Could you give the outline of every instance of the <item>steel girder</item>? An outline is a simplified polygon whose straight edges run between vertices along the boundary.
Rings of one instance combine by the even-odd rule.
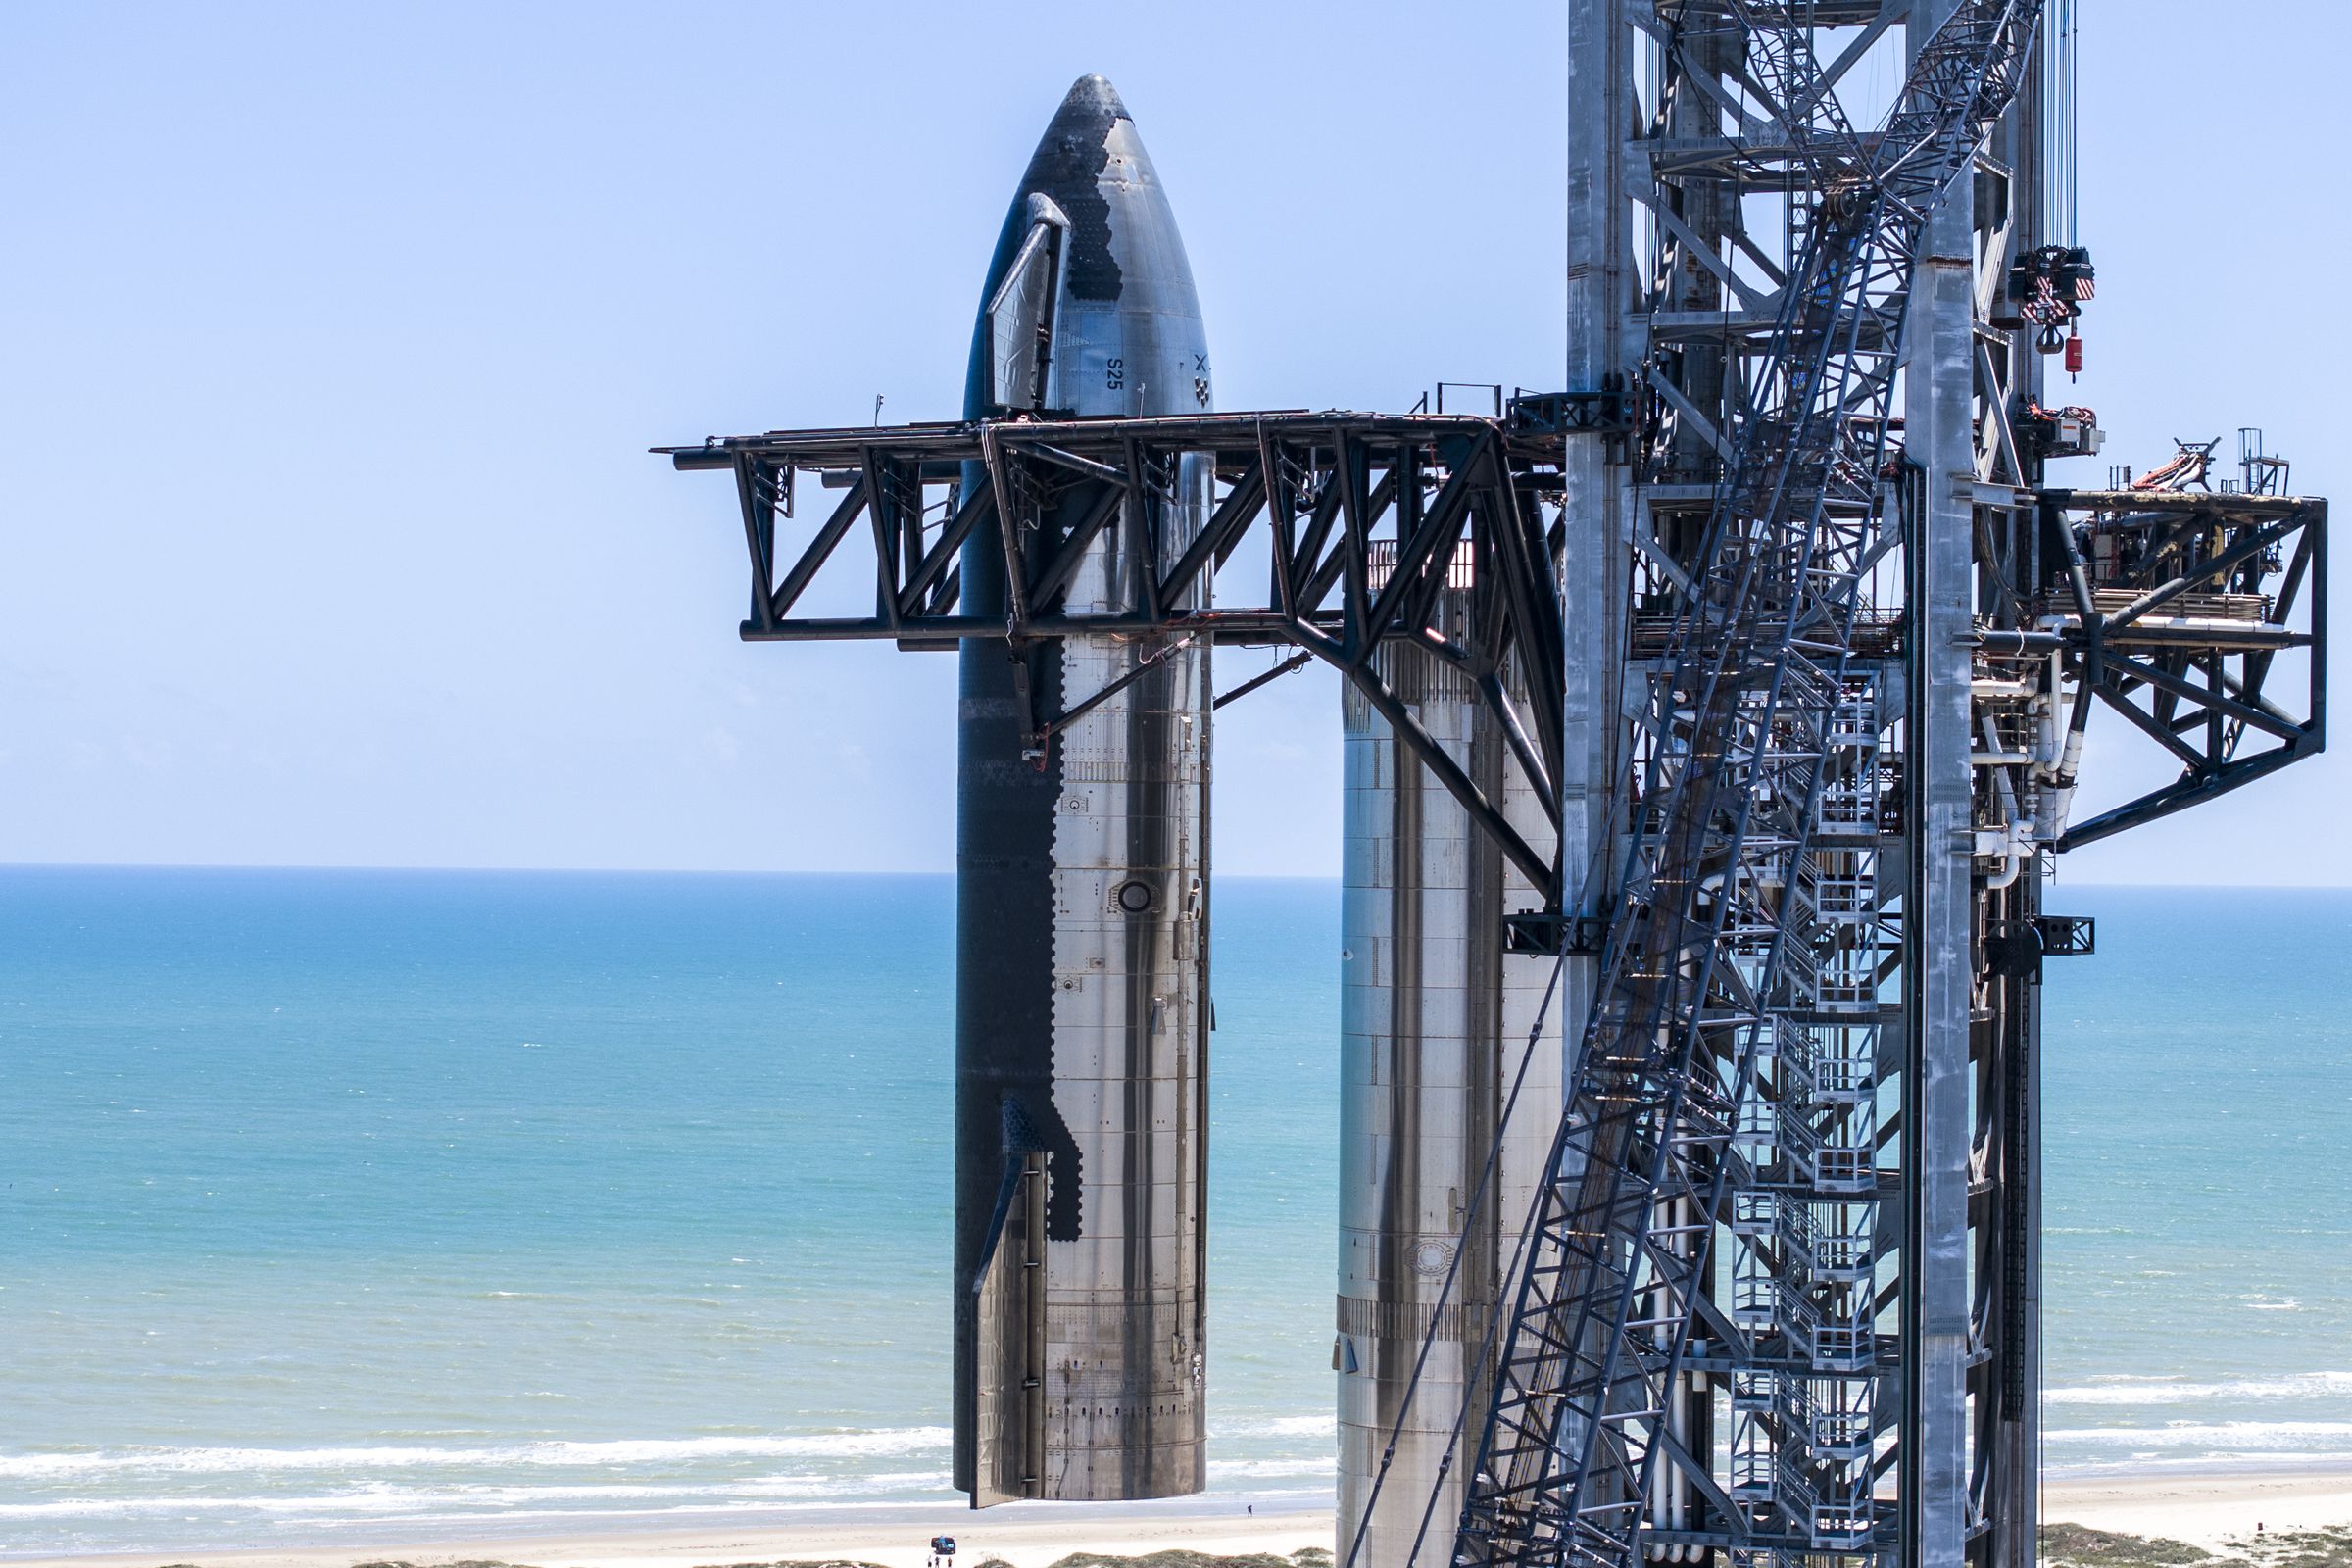
[[[1556,824],[1564,703],[1556,515],[1561,439],[1550,404],[1496,420],[1457,416],[1254,414],[1154,419],[1009,420],[770,433],[663,450],[679,468],[733,472],[754,574],[746,641],[888,640],[914,650],[984,638],[1017,644],[1074,633],[1111,633],[1168,645],[1181,638],[1292,647],[1340,670],[1558,910],[1559,856],[1537,853],[1382,681],[1372,653],[1383,641],[1407,640],[1469,673]],[[1065,609],[1066,590],[1082,558],[1103,538],[1116,540],[1133,578],[1132,613],[1080,613]],[[1000,617],[958,612],[959,556],[991,540],[1005,560],[1009,612]],[[796,616],[803,596],[844,550],[864,561],[852,570],[873,585],[870,614]],[[778,548],[798,478],[842,494],[796,553]],[[1168,538],[1175,486],[1204,464],[1215,488],[1205,520],[1191,538]],[[1254,530],[1270,557],[1266,581],[1247,596],[1216,573]],[[1450,572],[1473,596],[1467,642],[1443,631],[1437,609]],[[1107,690],[1030,722],[1040,748]],[[1523,673],[1531,701],[1523,712],[1498,675],[1508,662]]]
[[[2092,699],[2125,718],[2182,765],[2179,780],[2066,828],[2060,850],[2081,847],[2227,793],[2319,752],[2326,742],[2327,507],[2325,500],[2224,493],[2050,490],[2039,496],[2044,535],[2068,564],[2064,579],[2044,594],[2041,609],[2070,635],[2069,667],[2081,701]]]

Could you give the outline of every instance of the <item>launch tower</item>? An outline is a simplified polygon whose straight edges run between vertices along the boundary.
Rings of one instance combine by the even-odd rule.
[[[1569,339],[1564,391],[1513,397],[1498,417],[1349,413],[1080,417],[1034,400],[953,424],[767,433],[665,450],[680,467],[733,472],[755,574],[747,640],[885,639],[1040,668],[1054,647],[1127,651],[1020,684],[1005,744],[1042,759],[1170,662],[1218,643],[1286,647],[1340,671],[1349,702],[1348,958],[1349,1136],[1359,1154],[1340,1312],[1345,1565],[1720,1563],[1729,1568],[2034,1563],[2039,1348],[2039,996],[2043,960],[2091,949],[2089,924],[2041,907],[2050,858],[2244,785],[2318,751],[2325,739],[2326,503],[2291,496],[2266,462],[2216,492],[2192,454],[2135,483],[2054,484],[2049,464],[2098,452],[2096,416],[2052,395],[2095,280],[2071,224],[2072,7],[2063,0],[1569,0]],[[993,1266],[1052,1264],[1050,1135],[1001,1112],[958,1124],[991,1161]],[[958,1277],[981,1302],[1001,1421],[1053,1367],[1019,1282]],[[2093,814],[2076,807],[2092,724],[2169,757],[2178,778]],[[810,581],[835,558],[874,594],[870,615],[795,615]],[[1563,1081],[1498,1111],[1546,1026],[1570,1041]],[[845,491],[827,518],[787,545],[796,481]],[[1015,1495],[1049,1439],[1006,1440],[993,1495]],[[1107,549],[1124,564],[1114,593],[1074,586]],[[1531,964],[1556,987],[1544,1022],[1526,1018]],[[1217,575],[1252,534],[1268,569]],[[1025,231],[1060,244],[1043,208]]]

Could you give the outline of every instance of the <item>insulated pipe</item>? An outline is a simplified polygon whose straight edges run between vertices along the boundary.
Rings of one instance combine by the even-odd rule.
[[[2050,843],[2057,844],[2065,834],[2078,782],[2083,741],[2103,664],[2101,641],[2095,634],[2084,657],[2084,666],[2071,710],[2062,749],[2053,765],[2048,833]],[[2067,541],[2071,572],[2082,594],[2087,594],[2087,586],[2082,586],[2080,559],[2069,534]],[[2052,654],[2051,701],[2057,703],[2062,655]]]
[[[1979,759],[1994,758],[1993,785],[2003,815],[2003,826],[2000,830],[2003,848],[1995,852],[2005,857],[2001,869],[1985,880],[1988,888],[2007,887],[2017,877],[2020,856],[2021,824],[2017,802],[2006,772],[2000,769],[2009,758],[2019,764],[2031,764],[2032,754],[2008,754],[2000,752],[1997,732],[1990,714],[1980,714],[1980,725],[1989,751],[1972,755],[1972,763],[1987,765]]]
[[[2076,788],[2083,743],[2083,729],[2078,724],[2067,731],[2060,760],[2055,770],[2049,813],[2049,836],[2053,844],[2064,836],[2071,813],[2071,807]],[[2077,710],[2079,715],[2083,713],[2087,704],[2079,704]]]

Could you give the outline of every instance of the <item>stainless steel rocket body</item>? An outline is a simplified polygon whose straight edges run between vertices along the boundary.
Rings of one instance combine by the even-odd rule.
[[[1207,978],[1208,650],[1152,636],[964,643],[959,728],[956,1480],[978,1506],[1018,1497],[1102,1500],[1190,1494],[1204,1485],[1203,1298]],[[967,389],[967,415],[1138,416],[1209,409],[1207,347],[1187,260],[1164,194],[1119,99],[1100,76],[1077,82],[1047,131],[1016,195],[989,273]],[[1071,612],[1137,608],[1136,530],[1120,519],[1096,538],[1067,593]],[[1204,464],[1186,463],[1152,499],[1167,566],[1202,525],[1208,478]],[[1002,544],[985,529],[964,554],[962,595],[967,612],[1003,612],[1006,596]],[[1041,742],[1040,729],[1157,657],[1141,678]],[[1068,514],[1019,545],[1034,561],[1054,549]]]
[[[1502,916],[1544,902],[1352,688],[1345,694],[1341,1209],[1338,1308],[1339,1553],[1352,1544],[1393,1431],[1396,1448],[1357,1559],[1362,1568],[1403,1568],[1435,1490],[1422,1558],[1448,1550],[1476,1440],[1478,1404],[1439,1488],[1440,1466],[1467,1398],[1484,1399],[1481,1349],[1557,1119],[1563,1081],[1559,1018],[1543,1007],[1552,960],[1504,955]],[[1429,733],[1540,850],[1553,842],[1552,830],[1471,680],[1432,655],[1392,642],[1377,655],[1381,674]],[[1513,1080],[1520,1089],[1492,1184],[1476,1198]],[[1442,610],[1458,622],[1467,616],[1466,566],[1458,563]],[[1405,1396],[1432,1322],[1437,1332],[1408,1409]]]

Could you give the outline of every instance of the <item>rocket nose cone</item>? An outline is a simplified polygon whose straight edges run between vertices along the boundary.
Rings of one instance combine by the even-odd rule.
[[[1083,414],[1187,412],[1207,407],[1205,346],[1200,343],[1200,304],[1169,202],[1124,103],[1105,76],[1088,74],[1072,84],[1041,136],[1005,218],[985,280],[967,373],[967,415],[976,419],[990,407],[989,308],[1038,218],[1032,198],[1047,197],[1066,223],[1058,264],[1061,304],[1054,311],[1053,354],[1057,366],[1068,356],[1092,355],[1095,393],[1117,396],[1102,408],[1080,396],[1078,380],[1065,380],[1056,407]],[[1182,355],[1169,348],[1164,366],[1148,378],[1129,367],[1141,364],[1145,338],[1172,343],[1185,336]],[[1184,390],[1186,403],[1162,411],[1137,401],[1142,387]],[[1174,367],[1180,358],[1189,368],[1180,376]]]
[[[1100,74],[1091,74],[1077,79],[1069,89],[1055,117],[1056,122],[1073,119],[1095,122],[1103,119],[1132,119],[1112,84]]]

